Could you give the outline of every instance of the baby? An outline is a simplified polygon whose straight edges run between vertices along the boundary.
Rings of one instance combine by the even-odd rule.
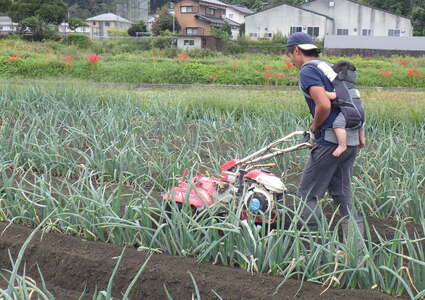
[[[339,157],[347,148],[347,142],[346,144],[347,135],[346,128],[359,128],[359,147],[363,147],[365,144],[365,135],[363,126],[364,120],[364,111],[361,105],[360,95],[354,84],[357,75],[355,66],[351,63],[346,61],[341,61],[336,64],[332,68],[337,75],[335,79],[332,82],[336,91],[332,92],[326,92],[327,96],[331,100],[332,104],[340,107],[341,111],[333,122],[333,129],[337,139],[338,145],[332,154],[336,157]]]

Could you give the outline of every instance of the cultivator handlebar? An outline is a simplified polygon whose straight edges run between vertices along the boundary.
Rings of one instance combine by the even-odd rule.
[[[236,164],[236,166],[244,165],[248,165],[260,162],[288,152],[290,152],[301,149],[307,148],[311,148],[313,146],[313,142],[312,134],[308,131],[296,131],[271,143],[265,147],[255,152],[240,160]],[[283,149],[275,148],[278,145],[285,142],[293,141],[293,138],[297,136],[303,136],[303,142]],[[271,153],[263,154],[267,152]]]

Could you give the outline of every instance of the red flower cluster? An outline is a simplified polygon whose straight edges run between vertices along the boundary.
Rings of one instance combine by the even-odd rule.
[[[382,77],[387,78],[393,75],[393,72],[389,71],[383,71],[381,74]]]
[[[422,73],[421,74],[419,70],[415,69],[409,69],[407,74],[409,77],[413,77],[416,76],[420,78],[424,78],[425,77]]]
[[[180,59],[184,59],[182,60],[190,58],[190,56],[185,54],[177,54],[177,57]]]
[[[270,72],[264,72],[263,74],[263,78],[267,79],[271,79],[272,78],[272,74],[271,76]]]
[[[268,70],[273,68],[274,67],[270,65],[266,65],[265,64],[264,69]]]
[[[98,62],[101,58],[101,56],[93,55],[88,57],[88,61],[90,64],[94,64]]]
[[[400,57],[399,62],[403,67],[407,67],[409,64],[409,63],[406,59],[402,58],[401,59]]]
[[[286,67],[289,69],[290,69],[295,66],[294,65],[292,62],[287,62],[289,61],[285,62]]]
[[[17,56],[14,54],[11,55],[11,56],[5,59],[6,61],[10,62],[19,60],[21,57]]]
[[[74,59],[74,57],[72,56],[64,56],[63,59],[68,62],[75,60]]]
[[[276,73],[274,74],[276,78],[283,78],[285,75],[282,73]]]

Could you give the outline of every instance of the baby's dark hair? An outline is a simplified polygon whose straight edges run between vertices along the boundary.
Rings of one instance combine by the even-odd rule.
[[[352,71],[356,71],[356,67],[351,62],[347,61],[340,61],[333,65],[333,69],[336,73],[345,72],[349,70]]]

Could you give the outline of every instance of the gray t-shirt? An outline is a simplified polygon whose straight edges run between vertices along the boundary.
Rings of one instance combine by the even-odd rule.
[[[347,128],[345,129],[347,134],[346,142],[348,146],[358,146],[359,144],[359,137],[360,129],[353,129]],[[325,132],[324,140],[331,143],[338,144],[336,136],[334,131],[332,128],[328,128]]]

